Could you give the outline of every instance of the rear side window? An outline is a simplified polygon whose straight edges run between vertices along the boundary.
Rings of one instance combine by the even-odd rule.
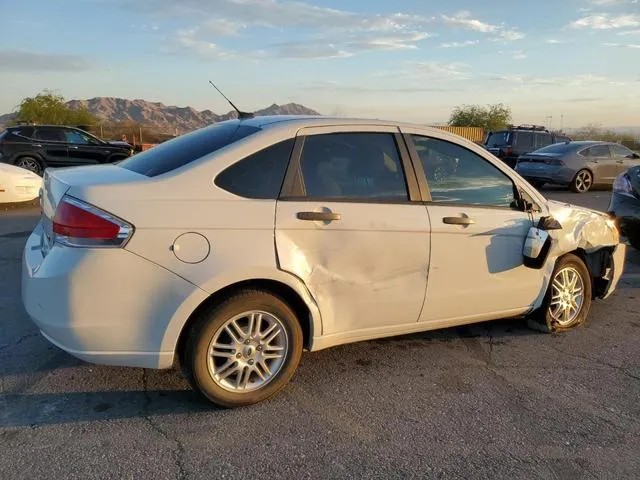
[[[609,149],[607,145],[599,145],[591,147],[588,150],[582,154],[591,157],[609,157]]]
[[[285,173],[294,144],[294,139],[289,139],[268,147],[241,160],[229,167],[219,174],[215,180],[217,186],[239,196],[255,199],[277,199],[284,179]]]
[[[552,136],[548,134],[544,133],[537,133],[536,136],[536,147],[541,148],[539,147],[544,147],[548,146],[552,144]]]
[[[29,138],[33,136],[34,130],[32,127],[20,127],[22,128],[14,129],[12,132],[15,136]]]
[[[54,128],[47,128],[45,129],[37,129],[35,133],[35,138],[39,140],[47,141],[66,142],[66,137],[64,131],[60,129]]]
[[[518,149],[529,149],[533,148],[533,134],[530,132],[517,132],[517,138],[516,140]]]
[[[161,144],[150,149],[132,156],[118,164],[119,166],[149,177],[154,177],[177,169],[259,131],[259,128],[245,125],[238,121],[232,121],[221,123],[192,132]]]
[[[401,161],[393,135],[388,133],[332,133],[306,136],[300,161],[306,196],[313,199],[348,199],[354,201],[408,201],[408,193]]]
[[[632,155],[633,153],[631,150],[623,146],[618,144],[615,144],[610,146],[613,153],[613,155],[620,157],[626,157]]]

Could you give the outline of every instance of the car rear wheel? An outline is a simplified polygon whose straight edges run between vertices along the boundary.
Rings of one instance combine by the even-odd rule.
[[[571,183],[570,188],[574,193],[584,193],[590,190],[593,184],[593,174],[588,170],[585,169],[578,171]]]
[[[640,250],[640,228],[634,231],[630,232],[627,232],[627,238],[631,246],[637,250]]]
[[[192,330],[186,345],[184,368],[194,387],[213,403],[223,407],[237,407],[253,404],[267,399],[278,393],[288,382],[293,375],[301,358],[303,339],[301,327],[292,309],[280,298],[268,292],[260,290],[243,290],[201,316]]]
[[[530,184],[535,188],[539,190],[540,189],[547,183],[544,181],[534,180],[530,180]]]
[[[33,157],[25,156],[20,158],[16,160],[15,165],[21,168],[23,168],[37,174],[37,175],[42,176],[44,171],[44,168],[41,162],[37,159]]]
[[[579,257],[570,254],[559,259],[556,265],[542,306],[529,320],[529,324],[532,328],[546,332],[557,332],[570,329],[584,323],[590,311],[592,296],[592,286],[591,277],[585,264]]]

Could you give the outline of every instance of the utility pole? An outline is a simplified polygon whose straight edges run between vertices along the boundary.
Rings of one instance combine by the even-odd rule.
[[[560,117],[561,118],[560,123],[560,130],[562,133],[563,129],[563,122],[564,114],[562,113]]]

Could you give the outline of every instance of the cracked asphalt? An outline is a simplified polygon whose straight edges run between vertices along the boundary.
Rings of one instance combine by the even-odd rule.
[[[24,312],[20,298],[20,261],[22,245],[38,217],[33,207],[0,211],[0,476],[4,479],[38,478],[97,479],[297,478],[549,478],[640,478],[640,253],[629,251],[625,275],[615,296],[595,303],[587,325],[561,335],[544,335],[530,330],[520,320],[500,321],[341,346],[316,353],[306,353],[292,382],[280,395],[268,402],[239,410],[218,410],[201,401],[178,372],[106,367],[81,362],[45,342]],[[575,195],[559,191],[546,191],[547,195],[603,210],[608,204],[608,192]]]

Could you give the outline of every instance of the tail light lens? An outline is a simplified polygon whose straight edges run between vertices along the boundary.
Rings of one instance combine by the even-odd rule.
[[[513,151],[512,147],[508,146],[510,147],[507,147],[503,150],[505,155],[512,155]]]
[[[545,161],[546,164],[560,166],[564,165],[564,163],[562,160],[558,159],[549,159]]]
[[[64,196],[60,202],[54,215],[52,228],[56,242],[70,247],[120,247],[124,246],[133,233],[133,226],[122,220],[89,204],[72,197]]]
[[[630,181],[626,173],[624,173],[618,176],[617,176],[614,182],[613,188],[613,192],[631,195],[633,194],[633,189]]]

